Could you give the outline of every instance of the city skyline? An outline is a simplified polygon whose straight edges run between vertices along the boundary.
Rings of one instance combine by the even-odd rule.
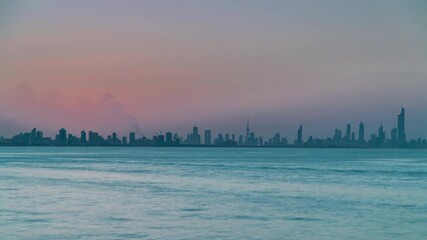
[[[363,120],[369,132],[383,120],[384,126],[394,126],[394,111],[397,106],[405,106],[412,113],[408,127],[408,138],[416,138],[416,134],[427,135],[427,101],[427,51],[426,0],[396,1],[372,0],[350,1],[333,0],[323,1],[289,0],[277,1],[206,1],[184,0],[110,1],[0,0],[0,134],[7,136],[37,126],[52,134],[65,125],[73,133],[82,129],[94,129],[106,135],[112,128],[123,134],[132,131],[138,132],[139,127],[151,135],[161,130],[174,130],[183,134],[192,125],[231,132],[241,128],[242,123],[249,114],[252,127],[267,137],[278,131],[290,136],[300,124],[317,136],[326,137],[337,124],[350,122],[354,126]]]
[[[427,0],[61,0],[0,0],[0,219],[2,239],[225,239],[235,240],[280,239],[412,239],[426,240],[427,179]]]
[[[388,135],[382,123],[379,125],[377,132],[368,134],[365,130],[365,124],[360,122],[357,130],[352,131],[352,126],[348,123],[344,131],[337,128],[334,130],[334,134],[326,138],[321,138],[308,134],[304,135],[303,125],[299,126],[296,132],[296,137],[294,141],[278,132],[273,136],[265,138],[264,136],[258,135],[250,127],[249,116],[246,120],[246,126],[245,131],[240,133],[218,132],[216,137],[212,135],[212,130],[208,129],[199,130],[199,126],[193,126],[192,131],[183,136],[175,132],[161,132],[151,137],[131,132],[126,136],[120,136],[115,132],[105,137],[93,130],[88,131],[82,130],[79,135],[69,133],[65,128],[61,128],[54,138],[44,136],[44,133],[34,128],[31,132],[21,133],[10,138],[5,138],[0,136],[0,145],[7,146],[120,146],[206,146],[229,147],[311,147],[328,148],[332,147],[347,148],[427,148],[427,140],[423,137],[407,140],[405,128],[405,109],[402,107],[400,112],[397,116],[396,126],[390,129]]]

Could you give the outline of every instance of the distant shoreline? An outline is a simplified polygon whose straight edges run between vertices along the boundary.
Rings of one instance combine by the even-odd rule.
[[[393,149],[402,150],[406,149],[410,150],[421,149],[427,149],[426,147],[413,146],[399,147],[357,147],[351,146],[347,147],[339,146],[321,147],[315,146],[221,146],[213,145],[209,146],[205,145],[189,145],[167,146],[146,146],[140,145],[142,146],[134,145],[135,146],[129,145],[85,145],[87,146],[81,145],[0,145],[0,148],[11,147],[27,148],[36,147],[62,148],[224,148],[228,149],[232,148],[263,149],[279,149],[277,148],[284,149]]]

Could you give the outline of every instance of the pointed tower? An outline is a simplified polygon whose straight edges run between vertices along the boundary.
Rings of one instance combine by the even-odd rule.
[[[247,137],[250,133],[249,121],[249,117],[247,117],[247,124],[246,131]]]

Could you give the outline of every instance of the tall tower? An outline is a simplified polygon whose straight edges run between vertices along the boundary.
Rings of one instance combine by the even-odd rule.
[[[405,144],[406,142],[405,124],[405,109],[403,108],[401,108],[401,111],[399,115],[398,116],[398,136],[398,143],[401,144]]]
[[[81,132],[81,136],[80,141],[82,144],[86,144],[87,140],[86,131],[82,130]]]
[[[385,137],[386,139],[385,133],[383,128],[383,124],[381,122],[380,128],[378,130],[377,145],[380,146],[381,146],[385,144]]]
[[[246,131],[247,137],[250,133],[249,121],[249,117],[247,117],[247,124]]]
[[[192,135],[193,139],[192,144],[200,145],[199,144],[201,143],[200,138],[200,136],[198,132],[198,127],[196,126],[193,127],[193,131]]]
[[[247,117],[247,121],[246,132],[246,137],[245,141],[246,145],[249,145],[250,143],[250,132],[249,121],[249,117]]]
[[[359,127],[359,134],[358,139],[360,143],[364,143],[365,141],[365,135],[364,126],[363,122],[360,122]]]
[[[66,129],[62,128],[59,131],[59,142],[57,142],[57,144],[64,145],[67,143],[67,134]]]
[[[209,130],[205,130],[204,133],[204,137],[205,145],[211,145],[211,131]]]
[[[396,140],[398,139],[397,136],[397,128],[393,128],[391,131],[391,143],[393,144],[397,144],[398,141]]]
[[[297,143],[298,145],[302,145],[303,141],[302,143],[302,137],[303,131],[302,126],[301,124],[297,132]]]
[[[350,141],[351,135],[351,125],[349,124],[347,124],[346,129],[345,141],[348,142]]]
[[[129,143],[131,144],[135,144],[136,140],[136,137],[135,132],[130,132],[129,135]]]

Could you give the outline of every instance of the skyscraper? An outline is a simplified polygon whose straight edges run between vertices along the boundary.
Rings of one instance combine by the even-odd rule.
[[[165,143],[165,135],[160,134],[160,135],[157,136],[157,144],[160,145],[164,145]]]
[[[36,138],[36,142],[40,144],[41,143],[43,142],[43,132],[41,131],[37,131],[36,136],[37,134]]]
[[[297,132],[297,143],[298,145],[302,145],[302,137],[303,131],[302,126],[301,124]]]
[[[337,129],[335,129],[334,137],[333,138],[336,143],[341,142],[342,138],[342,134],[341,130]]]
[[[249,138],[249,145],[258,145],[256,144],[255,133],[254,132],[251,132]]]
[[[220,132],[218,135],[218,139],[217,137],[216,142],[217,143],[214,143],[219,145],[224,143],[224,139],[222,134]]]
[[[29,140],[29,144],[35,144],[37,141],[37,131],[35,127],[31,132]]]
[[[247,117],[247,121],[246,132],[245,144],[248,145],[250,144],[250,132],[249,121],[249,117]]]
[[[348,142],[350,141],[351,129],[351,125],[349,124],[347,124],[346,128],[345,141]]]
[[[386,138],[385,134],[382,123],[380,127],[378,130],[377,143],[376,141],[377,146],[383,146],[385,143],[385,138]]]
[[[89,131],[89,144],[93,145],[94,143],[95,145],[95,139],[94,132],[93,131]]]
[[[63,128],[59,130],[58,141],[57,143],[61,145],[65,145],[67,142],[67,134],[66,129]]]
[[[135,132],[130,132],[129,137],[129,144],[135,144],[135,139],[136,141],[135,136]]]
[[[193,127],[192,140],[191,144],[199,145],[201,143],[200,136],[198,132],[198,128],[199,127],[195,126]]]
[[[273,144],[276,145],[280,145],[281,144],[280,140],[281,142],[281,138],[279,133],[276,133],[274,137],[273,138]]]
[[[81,131],[81,136],[80,140],[81,144],[86,144],[87,140],[86,133],[83,129],[83,131]]]
[[[165,140],[167,145],[171,145],[173,142],[173,136],[172,132],[166,132],[165,136]]]
[[[363,122],[360,122],[359,127],[359,133],[358,137],[359,143],[365,143],[365,133],[364,126]]]
[[[397,133],[397,128],[393,128],[391,131],[391,139],[390,139],[392,144],[395,144],[393,145],[397,144],[398,140],[397,139],[398,134]]]
[[[230,140],[230,135],[231,134],[227,133],[225,135],[225,142],[229,142]]]
[[[205,130],[204,133],[204,144],[207,145],[211,145],[211,131],[209,130]]]
[[[401,108],[401,111],[399,115],[398,116],[398,136],[398,143],[401,145],[405,144],[406,142],[405,123],[405,109],[403,108]]]

